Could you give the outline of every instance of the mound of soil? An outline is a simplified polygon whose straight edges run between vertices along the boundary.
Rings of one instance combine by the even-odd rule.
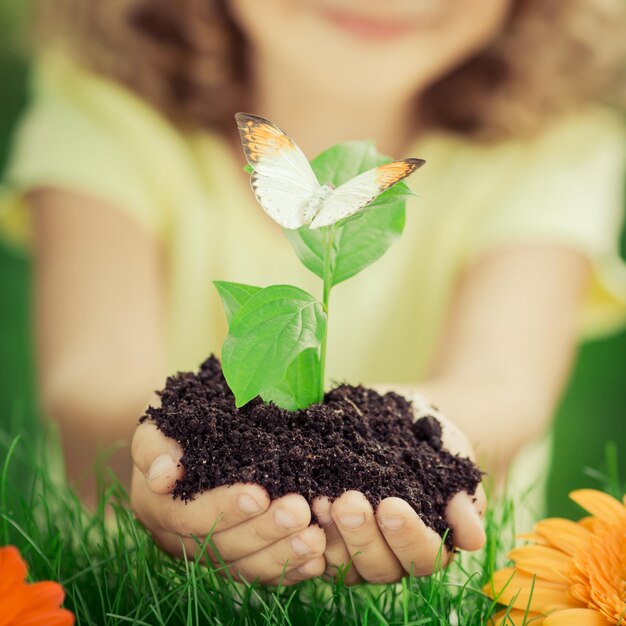
[[[199,371],[183,373],[168,378],[165,389],[160,392],[161,406],[149,408],[141,420],[151,419],[163,433],[179,442],[184,451],[181,462],[185,470],[184,478],[176,483],[173,496],[187,501],[207,489],[237,482],[253,482],[262,485],[273,499],[294,492],[301,494],[310,502],[319,494],[334,499],[350,488],[361,491],[375,508],[384,497],[397,496],[409,502],[426,524],[442,536],[447,528],[444,516],[446,504],[461,489],[473,494],[481,479],[481,471],[468,459],[453,455],[441,448],[441,424],[432,416],[414,422],[411,403],[396,393],[381,394],[361,386],[340,385],[326,394],[324,402],[293,413],[256,398],[238,410],[217,358],[211,356],[201,366]],[[449,533],[447,543],[450,548],[453,540]]]

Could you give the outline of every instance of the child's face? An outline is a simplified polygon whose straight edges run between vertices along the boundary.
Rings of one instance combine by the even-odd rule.
[[[488,44],[500,30],[513,0],[228,0],[234,17],[250,42],[254,60],[265,68],[274,67],[289,81],[291,76],[300,75],[323,97],[328,90],[352,103],[356,97],[374,99],[392,96],[404,96],[418,92]]]

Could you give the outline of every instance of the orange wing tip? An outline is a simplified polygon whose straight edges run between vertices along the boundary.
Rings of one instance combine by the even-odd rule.
[[[234,117],[238,125],[247,126],[257,124],[265,124],[273,126],[272,122],[267,119],[257,115],[249,113],[243,112],[236,112]]]
[[[425,164],[425,160],[417,158],[410,158],[382,165],[377,168],[377,177],[376,181],[381,189],[385,189],[397,183],[410,175],[420,167]]]
[[[249,113],[237,113],[235,116],[246,156],[250,164],[254,165],[264,157],[271,158],[283,150],[291,150],[296,146],[291,139],[279,128],[267,119]]]

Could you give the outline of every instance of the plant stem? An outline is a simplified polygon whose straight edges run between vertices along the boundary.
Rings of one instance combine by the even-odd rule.
[[[325,368],[327,347],[329,308],[329,298],[332,285],[331,278],[331,257],[335,234],[335,225],[333,224],[323,228],[324,232],[323,238],[324,250],[324,265],[323,288],[323,308],[326,314],[326,328],[321,347],[320,362],[320,388],[319,393],[320,403],[324,399],[324,388]]]

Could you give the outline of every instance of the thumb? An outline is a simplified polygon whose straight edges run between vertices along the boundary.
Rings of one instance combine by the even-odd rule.
[[[486,504],[485,492],[482,485],[478,485],[475,493],[472,497],[465,491],[457,493],[449,502],[446,509],[446,519],[453,532],[454,543],[459,548],[472,551],[481,549],[487,540],[482,520]]]
[[[182,479],[185,471],[180,463],[183,452],[181,446],[174,440],[165,436],[156,426],[153,422],[146,421],[138,426],[133,437],[131,448],[132,459],[134,464],[144,476],[151,491],[158,494],[165,494],[171,492],[176,481]]]

